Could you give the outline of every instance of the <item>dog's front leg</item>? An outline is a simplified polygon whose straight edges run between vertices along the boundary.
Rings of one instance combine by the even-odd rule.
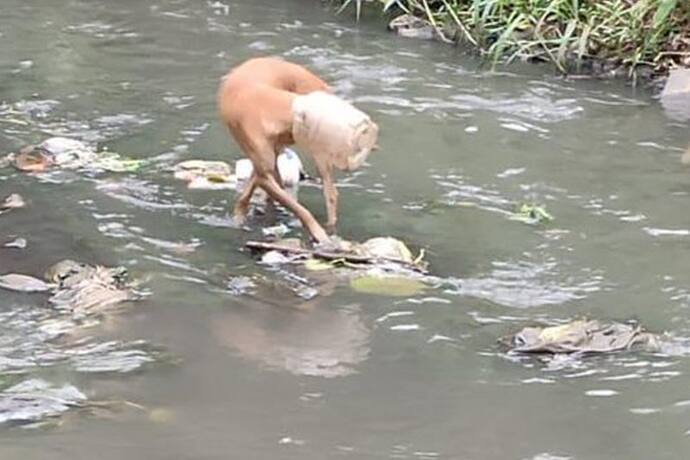
[[[277,201],[295,214],[300,220],[311,236],[318,243],[323,243],[329,240],[328,235],[310,212],[277,183],[272,171],[259,171],[257,175],[257,184],[264,189],[269,196]]]
[[[239,226],[243,225],[246,219],[250,205],[252,196],[257,185],[257,176],[255,171],[253,171],[247,183],[241,193],[236,199],[233,214],[234,223]]]
[[[334,181],[333,170],[330,164],[324,164],[318,163],[317,166],[318,171],[322,179],[322,184],[327,214],[326,228],[329,233],[334,234],[336,230],[338,199],[338,192]]]

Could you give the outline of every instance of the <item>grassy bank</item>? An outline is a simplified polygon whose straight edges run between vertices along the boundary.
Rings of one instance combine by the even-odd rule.
[[[362,9],[375,8],[394,17],[406,13],[421,18],[434,27],[440,39],[462,44],[469,44],[494,63],[517,60],[551,62],[562,72],[614,73],[626,74],[630,77],[664,75],[674,66],[690,67],[690,0],[333,0],[343,10],[353,9],[358,17]]]

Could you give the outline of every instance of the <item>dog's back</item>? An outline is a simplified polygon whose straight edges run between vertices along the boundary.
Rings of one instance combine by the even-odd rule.
[[[308,70],[298,65],[273,57],[252,58],[234,68],[224,79],[219,89],[218,98],[219,116],[228,127],[244,152],[253,160],[252,144],[260,140],[266,140],[274,144],[272,148],[279,150],[284,146],[294,143],[291,137],[292,111],[292,101],[296,95],[310,93],[314,91],[331,91],[326,83]]]
[[[329,87],[325,82],[302,66],[274,57],[262,57],[250,59],[234,68],[225,79],[229,91],[251,85],[264,85],[297,94],[305,94],[315,91],[329,91]]]

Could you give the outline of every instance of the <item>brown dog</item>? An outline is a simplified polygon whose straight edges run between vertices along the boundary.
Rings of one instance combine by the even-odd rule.
[[[273,199],[294,213],[318,244],[328,240],[328,234],[308,210],[283,189],[276,165],[277,156],[286,146],[295,144],[298,137],[298,146],[308,151],[322,180],[327,212],[327,228],[334,231],[337,218],[337,204],[338,196],[333,177],[333,167],[348,170],[358,167],[374,147],[378,129],[368,117],[337,97],[330,95],[331,90],[325,82],[303,67],[277,58],[253,58],[230,71],[221,84],[218,95],[219,114],[243,152],[253,163],[253,173],[246,187],[237,198],[234,211],[236,222],[240,223],[245,220],[254,189],[259,186]],[[339,129],[339,125],[349,117],[352,124]],[[350,135],[337,135],[349,129]]]

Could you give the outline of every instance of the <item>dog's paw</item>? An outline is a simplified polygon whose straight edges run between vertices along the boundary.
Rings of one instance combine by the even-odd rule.
[[[247,219],[246,216],[240,216],[234,215],[229,218],[229,227],[234,229],[247,230],[251,230],[247,223]]]
[[[343,239],[336,235],[331,235],[328,239],[322,242],[315,245],[315,249],[323,251],[341,253],[353,252],[354,248],[354,244],[351,242]]]

